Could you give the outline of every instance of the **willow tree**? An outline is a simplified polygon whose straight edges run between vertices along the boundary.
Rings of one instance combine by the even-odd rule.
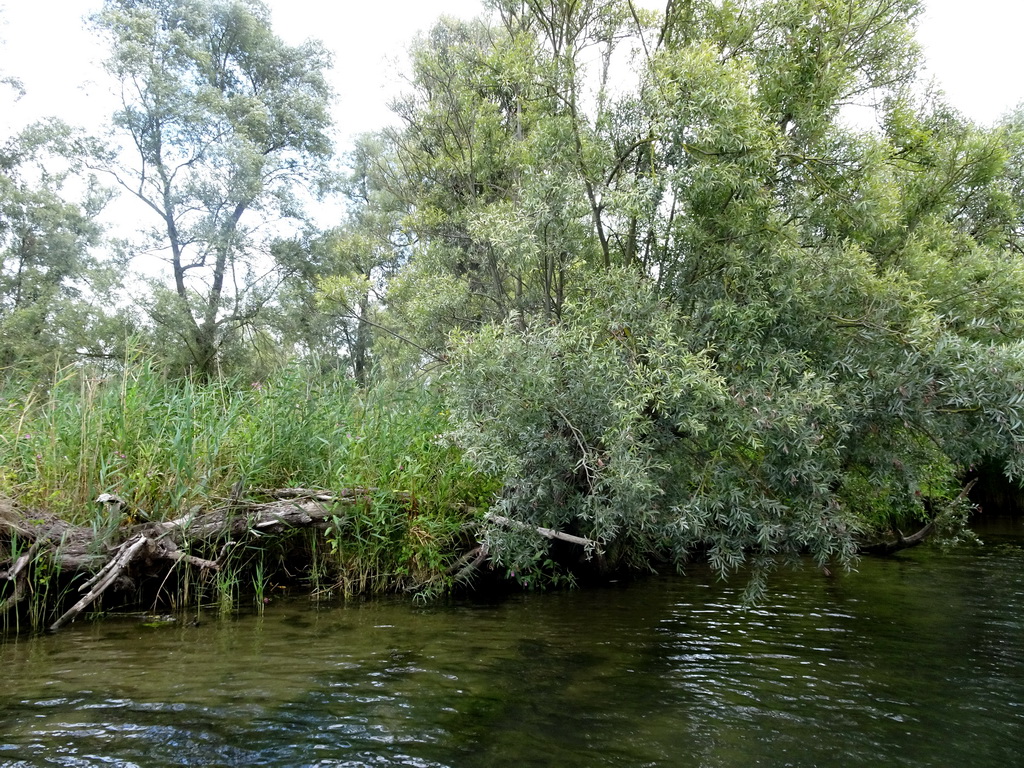
[[[647,14],[628,1],[596,3],[528,0],[496,3],[500,24],[438,28],[415,52],[417,97],[403,105],[407,127],[395,140],[395,168],[406,175],[415,248],[387,301],[451,361],[445,376],[457,440],[476,461],[505,480],[485,535],[492,557],[519,575],[557,571],[543,528],[585,537],[611,563],[677,562],[705,553],[723,573],[751,559],[764,569],[808,551],[823,565],[848,563],[862,540],[919,524],[961,525],[972,467],[995,460],[1013,477],[1024,472],[1024,272],[1021,265],[1021,133],[1017,122],[987,130],[973,125],[917,85],[916,0],[693,0],[668,3],[663,14]],[[602,39],[633,53],[634,77],[616,96],[601,89],[604,57],[572,55],[601,49]],[[562,256],[557,312],[544,303],[544,265]],[[875,125],[864,129],[847,118],[853,105],[867,110]]]
[[[448,332],[537,313],[555,322],[566,300],[572,271],[582,263],[607,263],[611,249],[604,202],[615,151],[604,132],[610,116],[606,71],[585,66],[592,57],[609,62],[631,19],[625,4],[611,0],[573,2],[494,2],[498,22],[443,19],[413,44],[411,90],[394,105],[402,125],[384,133],[389,158],[375,168],[376,183],[406,208],[404,224],[414,235],[417,255],[388,287],[386,324],[435,353],[442,352]]]
[[[155,322],[178,340],[186,369],[202,376],[214,371],[224,346],[246,331],[259,332],[260,316],[274,289],[267,250],[260,248],[275,232],[267,231],[267,222],[300,216],[299,189],[313,190],[333,150],[328,137],[330,91],[323,75],[330,62],[321,44],[312,42],[290,47],[272,33],[268,8],[258,0],[108,0],[93,22],[112,46],[106,69],[120,84],[122,107],[112,116],[115,133],[125,144],[107,154],[103,167],[151,212],[154,222],[148,244],[149,253],[169,263],[171,284],[158,290],[150,309]]]

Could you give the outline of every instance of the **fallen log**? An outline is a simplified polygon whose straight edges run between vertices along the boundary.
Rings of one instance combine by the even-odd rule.
[[[234,497],[222,507],[204,510],[196,507],[178,518],[155,522],[140,510],[130,510],[123,500],[111,494],[102,494],[96,501],[106,507],[111,520],[125,520],[113,533],[112,540],[98,540],[98,531],[93,526],[74,526],[39,512],[18,512],[12,503],[5,501],[0,518],[0,544],[16,536],[31,548],[11,562],[5,572],[0,569],[0,585],[4,578],[14,587],[0,604],[0,616],[15,608],[28,594],[28,569],[42,546],[51,546],[58,570],[66,576],[77,580],[87,575],[78,588],[84,595],[47,627],[54,632],[69,623],[116,585],[131,584],[133,575],[165,572],[164,578],[180,563],[204,573],[220,571],[230,551],[238,544],[257,537],[303,528],[327,529],[339,518],[338,505],[371,502],[378,489],[356,488],[333,493],[320,490],[295,488],[257,492],[272,501],[247,501]],[[217,560],[195,553],[219,550]]]
[[[13,593],[0,604],[0,616],[4,616],[24,599],[28,593],[28,567],[35,557],[44,540],[39,538],[28,551],[20,556],[9,570],[3,574],[8,580],[14,583]]]
[[[447,570],[448,575],[453,577],[454,583],[467,583],[488,558],[489,554],[488,546],[484,543],[479,545],[464,555]]]
[[[141,534],[118,548],[118,552],[99,573],[83,585],[83,589],[92,585],[92,589],[49,627],[49,631],[55,631],[68,622],[72,620],[105,591],[128,567],[138,552],[151,543],[148,538]]]

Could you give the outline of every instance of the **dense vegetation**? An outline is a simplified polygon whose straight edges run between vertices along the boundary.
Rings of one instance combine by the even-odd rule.
[[[0,354],[8,392],[0,441],[0,491],[22,504],[87,521],[98,492],[115,493],[160,518],[231,496],[231,488],[373,486],[426,500],[414,515],[392,509],[354,533],[330,534],[332,579],[372,570],[377,588],[423,583],[440,590],[481,561],[527,586],[571,580],[582,569],[641,569],[706,557],[722,573],[753,564],[752,588],[777,564],[809,553],[821,567],[849,564],[863,542],[931,522],[955,539],[969,510],[963,489],[983,464],[1020,477],[1024,442],[1024,117],[976,126],[918,80],[917,0],[670,0],[659,13],[625,0],[489,0],[488,13],[472,23],[443,18],[411,47],[409,92],[394,105],[400,125],[363,137],[333,170],[324,52],[317,43],[288,47],[272,34],[268,11],[256,0],[109,0],[91,23],[110,43],[108,70],[124,98],[109,137],[88,137],[56,120],[30,129],[0,150]],[[150,211],[152,228],[132,243],[107,243],[94,223],[107,186],[127,190]],[[313,194],[341,195],[347,213],[331,230],[318,229],[302,210]],[[167,274],[125,270],[143,258],[163,260]],[[88,192],[80,201],[62,193],[70,177]],[[579,538],[580,546],[543,536],[543,530]]]

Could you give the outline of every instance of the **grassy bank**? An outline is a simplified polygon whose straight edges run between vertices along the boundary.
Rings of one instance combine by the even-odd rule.
[[[325,529],[295,532],[234,548],[215,577],[200,584],[182,574],[163,585],[161,601],[179,607],[212,599],[229,608],[246,594],[261,603],[275,586],[299,583],[318,592],[443,591],[450,586],[451,568],[467,544],[467,533],[479,508],[486,506],[495,486],[464,463],[458,451],[442,438],[449,425],[439,401],[422,386],[361,390],[348,380],[293,366],[263,381],[168,381],[147,364],[136,364],[113,376],[95,376],[77,368],[60,371],[46,386],[22,387],[9,381],[0,403],[0,493],[21,510],[34,510],[95,531],[97,541],[113,546],[133,523],[174,519],[191,510],[213,509],[241,496],[258,499],[262,490],[298,487],[329,490],[370,489],[362,502],[350,506]],[[36,593],[46,593],[55,574],[43,562],[53,556],[42,547],[35,554]],[[11,532],[2,544],[2,562],[13,562],[25,548]],[[94,500],[106,492],[124,501],[127,512],[117,516]],[[34,625],[48,620],[41,615],[30,620]]]

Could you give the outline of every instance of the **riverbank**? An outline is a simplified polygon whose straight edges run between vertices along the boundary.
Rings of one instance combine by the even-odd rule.
[[[489,569],[487,545],[476,540],[482,510],[463,509],[458,529],[444,540],[434,534],[414,494],[357,487],[336,492],[299,488],[260,490],[237,486],[229,499],[212,508],[195,507],[179,518],[155,522],[114,494],[103,494],[96,500],[107,525],[76,525],[46,512],[22,510],[8,499],[0,499],[0,554],[6,570],[0,571],[0,630],[7,632],[58,630],[80,617],[131,610],[176,616],[213,607],[227,615],[248,604],[260,612],[277,595],[301,593],[316,599],[402,592],[418,598],[436,598],[470,585]],[[863,553],[888,554],[923,543],[933,530],[930,524],[913,534],[862,546]],[[536,534],[585,550],[597,542],[542,528]],[[529,587],[501,574],[491,574],[506,587]],[[513,521],[490,514],[490,521],[513,526]]]
[[[48,385],[15,387],[10,378],[0,403],[0,630],[9,631],[58,629],[79,617],[125,609],[175,613],[212,605],[228,612],[286,589],[318,596],[405,593],[429,599],[493,577],[499,588],[533,589],[570,584],[587,574],[680,568],[705,555],[723,575],[752,562],[751,586],[763,590],[764,575],[787,557],[796,558],[811,545],[802,539],[774,551],[771,536],[799,538],[787,527],[786,504],[772,502],[765,508],[778,517],[743,524],[770,536],[766,552],[721,545],[710,527],[687,550],[671,546],[670,528],[680,519],[671,513],[658,520],[657,500],[637,508],[651,519],[640,538],[586,524],[587,508],[572,504],[608,501],[608,488],[594,479],[596,471],[609,471],[604,457],[577,464],[533,491],[562,499],[557,522],[531,523],[528,503],[517,511],[494,502],[515,497],[517,476],[500,467],[491,476],[470,462],[451,437],[452,424],[441,396],[422,382],[362,389],[342,376],[292,366],[256,382],[169,380],[145,364],[120,366],[116,375],[101,376],[76,368],[60,372]],[[881,515],[854,541],[846,527],[833,531],[832,560],[817,552],[815,566],[826,573],[846,566],[854,550],[888,552],[918,543],[944,525],[955,539],[967,514],[967,486],[956,496],[939,487],[930,519]],[[581,435],[557,430],[537,440],[577,441]]]
[[[210,509],[196,507],[175,520],[153,521],[118,497],[105,493],[96,501],[108,523],[102,527],[72,524],[51,514],[21,510],[8,500],[0,500],[0,551],[8,566],[0,575],[8,584],[0,606],[4,629],[57,630],[82,615],[115,607],[174,612],[212,603],[229,612],[247,598],[260,607],[277,590],[299,589],[321,596],[407,591],[423,597],[445,593],[469,573],[471,559],[447,565],[455,554],[441,551],[427,519],[421,520],[415,495],[361,487],[333,493],[297,488],[250,492],[239,487],[233,497]],[[385,562],[382,538],[389,530],[394,547]],[[470,531],[472,513],[466,513],[461,530]]]
[[[443,436],[447,423],[440,401],[423,386],[359,388],[343,377],[290,367],[257,382],[168,380],[147,365],[125,366],[114,376],[87,375],[79,369],[64,370],[45,387],[7,387],[0,402],[0,621],[6,629],[44,629],[56,625],[67,610],[92,595],[77,615],[129,605],[169,611],[211,602],[228,608],[284,585],[318,593],[445,592],[455,582],[460,557],[473,547],[472,528],[495,491],[495,482],[469,466]]]

